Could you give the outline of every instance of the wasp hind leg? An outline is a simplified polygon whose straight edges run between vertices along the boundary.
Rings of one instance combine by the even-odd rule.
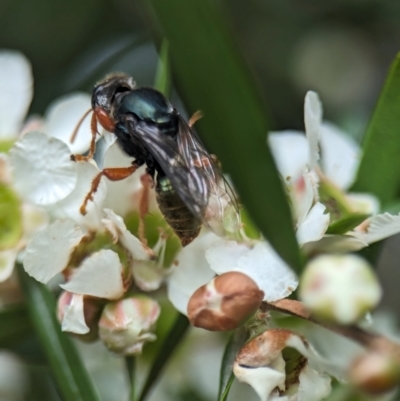
[[[142,175],[140,179],[142,184],[142,188],[141,193],[139,205],[139,218],[138,235],[141,242],[147,245],[147,240],[145,234],[145,225],[144,218],[146,214],[148,214],[149,205],[150,199],[150,191],[154,186],[153,174],[148,172]]]
[[[87,214],[86,207],[89,200],[93,200],[93,195],[97,190],[101,180],[103,176],[107,178],[112,181],[119,181],[124,179],[128,177],[134,173],[140,165],[133,163],[131,167],[111,168],[105,168],[93,179],[89,193],[86,196],[82,205],[80,209],[81,214],[83,215]]]

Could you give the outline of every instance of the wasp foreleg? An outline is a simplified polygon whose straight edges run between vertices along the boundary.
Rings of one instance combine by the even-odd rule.
[[[143,187],[142,187],[139,206],[139,221],[138,234],[139,238],[142,243],[147,244],[147,240],[145,236],[145,229],[144,218],[148,211],[149,205],[150,189],[154,186],[154,182],[152,176],[148,173],[141,175],[141,182]]]
[[[124,179],[130,176],[136,171],[139,166],[135,162],[131,167],[115,168],[105,168],[93,179],[89,193],[86,196],[82,205],[80,209],[81,214],[84,215],[87,213],[86,206],[89,200],[92,200],[92,196],[97,190],[101,180],[103,176],[107,178],[112,181],[119,181]]]
[[[71,160],[76,161],[87,161],[93,158],[96,148],[96,137],[98,133],[97,128],[97,118],[95,113],[93,113],[91,119],[91,132],[92,136],[90,144],[89,152],[87,156],[77,155],[71,155]],[[71,140],[75,138],[77,130],[75,131],[73,135],[71,139]],[[78,129],[80,124],[79,122]]]

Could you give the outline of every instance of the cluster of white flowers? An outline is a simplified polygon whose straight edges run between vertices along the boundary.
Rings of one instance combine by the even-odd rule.
[[[297,288],[299,281],[295,274],[263,238],[249,240],[242,230],[232,239],[205,230],[191,243],[179,251],[170,266],[163,266],[167,238],[162,231],[153,249],[144,244],[127,229],[125,219],[128,213],[137,210],[142,188],[139,171],[124,181],[113,182],[103,179],[87,206],[87,214],[82,216],[80,209],[94,179],[104,167],[127,167],[132,163],[118,147],[112,134],[104,132],[94,160],[76,163],[70,160],[71,153],[82,153],[88,149],[90,138],[90,122],[87,118],[78,131],[78,141],[70,144],[70,137],[79,119],[90,107],[90,95],[77,92],[54,102],[43,119],[28,120],[24,129],[23,121],[32,96],[32,78],[28,61],[16,52],[1,52],[0,57],[0,77],[8,77],[0,83],[0,138],[13,140],[15,144],[9,152],[0,154],[0,193],[11,205],[2,214],[10,219],[9,235],[0,237],[0,282],[8,279],[17,258],[22,259],[26,272],[45,284],[61,273],[64,278],[58,313],[63,330],[82,335],[97,334],[112,351],[124,354],[140,353],[144,342],[155,340],[151,331],[160,313],[159,305],[146,293],[159,289],[166,282],[169,299],[179,312],[187,315],[193,324],[211,330],[228,330],[236,328],[254,314],[264,300],[269,303],[285,299]],[[400,216],[379,213],[379,202],[370,195],[347,193],[356,174],[360,153],[358,145],[333,125],[322,122],[322,107],[316,93],[308,92],[305,101],[305,133],[290,131],[269,133],[268,142],[290,198],[298,243],[305,255],[326,254],[310,262],[301,280],[301,298],[314,313],[332,321],[346,324],[355,323],[379,301],[381,290],[371,270],[360,258],[345,254],[400,232]],[[292,332],[273,329],[255,337],[239,353],[234,365],[234,372],[238,379],[251,384],[262,400],[320,400],[330,392],[329,372],[304,338]],[[285,348],[295,349],[300,368],[294,376],[285,369]],[[330,230],[334,223],[355,215],[365,216],[360,221],[341,230]],[[158,213],[153,198],[152,205],[154,213]]]

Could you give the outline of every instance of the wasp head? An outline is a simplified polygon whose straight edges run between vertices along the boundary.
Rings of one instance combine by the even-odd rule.
[[[115,125],[113,114],[115,102],[119,94],[130,91],[135,88],[135,83],[132,78],[124,74],[115,74],[107,76],[94,87],[91,102],[93,111],[96,115],[99,122],[105,129],[112,132]]]

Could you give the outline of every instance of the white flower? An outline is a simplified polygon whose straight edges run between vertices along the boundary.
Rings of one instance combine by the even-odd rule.
[[[251,278],[264,293],[264,300],[273,301],[286,297],[296,289],[298,282],[294,273],[265,241],[257,241],[246,243],[241,243],[220,238],[213,233],[209,232],[200,235],[190,244],[182,249],[178,255],[171,275],[168,281],[168,295],[170,300],[180,312],[186,314],[188,302],[195,290],[208,282],[217,274],[232,272],[240,272]]]
[[[289,330],[281,329],[272,329],[265,332],[248,342],[237,354],[233,367],[233,372],[238,380],[250,384],[262,401],[272,401],[276,400],[289,401],[320,401],[331,393],[330,377],[323,373],[323,361],[303,338]],[[291,354],[290,364],[286,365],[285,354],[281,353],[287,348]]]
[[[7,50],[0,50],[0,139],[15,139],[19,134],[33,96],[33,78],[29,61],[19,52]]]
[[[355,255],[320,255],[308,263],[301,279],[300,296],[306,306],[317,315],[326,320],[330,319],[342,324],[349,324],[354,323],[362,317],[371,309],[376,306],[381,297],[382,293],[381,289],[371,267],[365,260]]]

